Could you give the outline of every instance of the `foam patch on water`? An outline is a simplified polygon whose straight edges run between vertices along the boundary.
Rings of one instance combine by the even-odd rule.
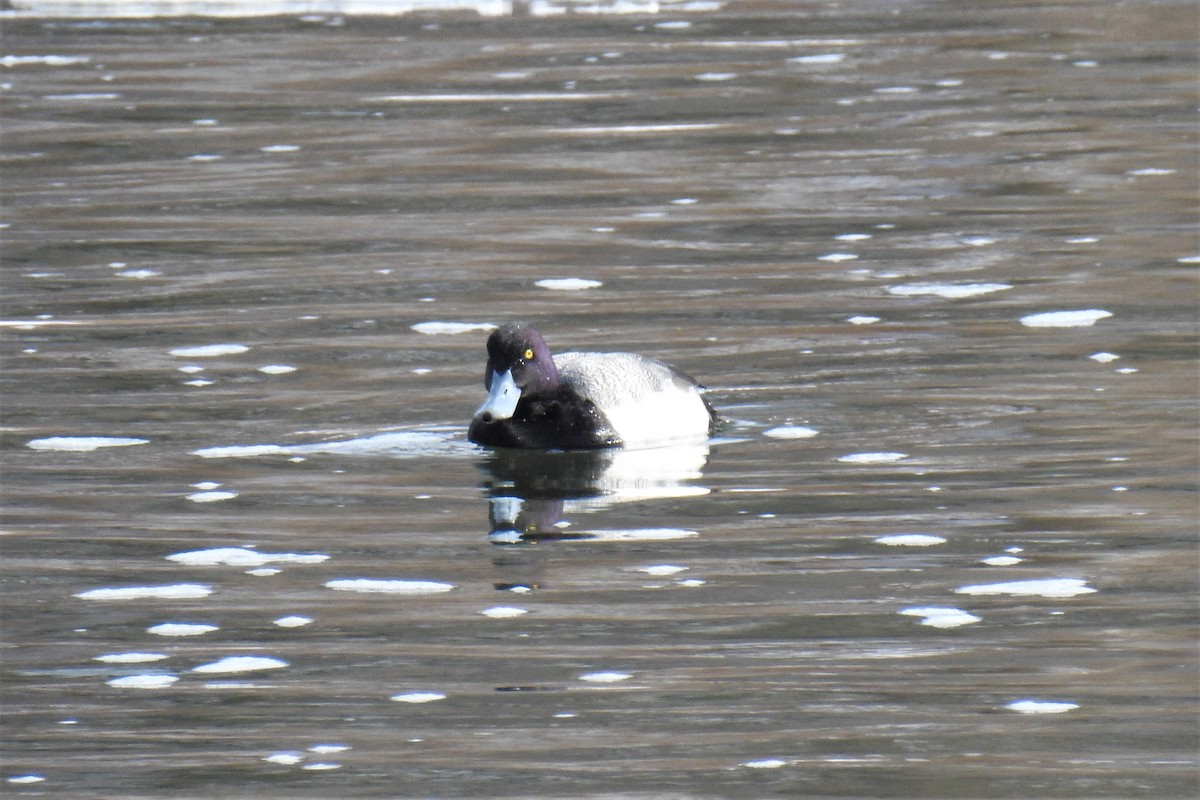
[[[818,434],[820,432],[813,428],[802,426],[785,425],[771,428],[763,432],[763,435],[770,438],[785,439],[798,439],[809,438]]]
[[[337,579],[326,582],[325,587],[333,590],[363,593],[373,593],[403,595],[423,595],[444,593],[454,589],[454,585],[434,581],[391,579],[375,579],[359,578],[357,579]]]
[[[26,446],[32,449],[42,451],[88,452],[107,447],[123,447],[147,444],[149,440],[139,438],[123,437],[109,437],[84,436],[80,437],[53,437],[30,440]]]
[[[201,635],[219,630],[219,626],[202,623],[162,623],[147,627],[147,632],[154,635],[173,637],[184,637]]]
[[[896,462],[908,457],[906,453],[892,452],[868,452],[851,454],[838,457],[837,461],[845,463],[862,464],[879,464]]]
[[[950,299],[960,299],[1012,289],[1012,285],[1001,283],[980,283],[958,284],[933,282],[927,283],[904,284],[887,287],[888,294],[899,296],[935,296]]]
[[[1019,713],[1030,714],[1051,714],[1062,713],[1079,708],[1078,704],[1070,702],[1033,700],[1021,700],[1008,703],[1005,708]]]
[[[1028,315],[1020,318],[1021,324],[1030,327],[1048,327],[1059,328],[1092,326],[1097,321],[1113,316],[1111,312],[1099,309],[1045,312]]]
[[[534,282],[536,286],[546,289],[564,291],[575,291],[599,287],[603,285],[601,281],[577,278],[560,278],[558,279],[545,279]]]
[[[412,704],[421,704],[439,701],[447,698],[446,694],[435,692],[411,692],[394,695],[389,699],[394,701]]]
[[[886,535],[875,539],[875,543],[891,546],[922,547],[931,546],[945,543],[946,539],[939,536],[927,534],[910,533],[904,534]]]
[[[168,560],[191,566],[207,566],[224,565],[246,567],[255,567],[275,563],[298,564],[314,564],[323,562],[329,559],[330,555],[322,554],[270,553],[243,548],[213,548],[200,550],[181,552],[166,557]]]
[[[473,446],[468,446],[456,441],[454,433],[447,431],[401,431],[380,434],[356,439],[297,445],[258,444],[209,447],[191,452],[203,458],[240,458],[270,455],[300,455],[321,454],[405,457],[416,457],[474,451]]]
[[[579,676],[579,680],[591,683],[604,683],[604,684],[621,682],[631,678],[632,674],[628,673],[611,671],[612,672],[599,672],[587,673]]]
[[[495,606],[484,610],[478,613],[484,616],[496,619],[515,618],[529,613],[527,609],[517,607],[499,606]]]
[[[119,677],[110,679],[106,683],[111,686],[118,688],[156,689],[168,687],[178,681],[178,677],[173,675],[159,674],[140,674]]]
[[[971,595],[994,595],[1037,596],[1049,598],[1067,598],[1097,592],[1095,588],[1087,586],[1085,580],[1069,578],[1056,578],[1054,579],[1040,579],[965,586],[955,589],[956,593]]]
[[[411,329],[419,333],[430,335],[454,335],[468,332],[481,331],[490,331],[498,326],[490,323],[433,321],[412,324]]]
[[[197,666],[192,671],[197,673],[216,674],[240,673],[284,668],[289,666],[287,662],[277,658],[260,656],[231,656],[222,658],[217,661]]]
[[[207,358],[246,353],[250,348],[244,345],[228,343],[230,344],[217,344],[176,348],[168,351],[170,355],[178,357],[197,358]]]
[[[902,615],[923,617],[920,624],[938,628],[952,628],[979,622],[981,618],[963,610],[951,607],[912,607],[897,612]]]
[[[213,593],[211,586],[199,584],[174,584],[172,585],[108,588],[99,588],[78,593],[73,596],[81,599],[99,601],[110,601],[152,599],[191,599],[205,597]]]
[[[118,653],[96,656],[93,660],[104,663],[127,664],[153,662],[163,660],[168,658],[167,654],[157,653],[135,652],[128,652],[124,653]]]

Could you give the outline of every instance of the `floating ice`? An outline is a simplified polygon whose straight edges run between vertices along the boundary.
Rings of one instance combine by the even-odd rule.
[[[490,618],[498,619],[518,617],[528,613],[527,609],[517,607],[497,606],[483,610],[479,613]]]
[[[1062,713],[1079,708],[1078,704],[1070,702],[1030,700],[1020,700],[1008,703],[1005,708],[1019,713],[1032,714]]]
[[[772,428],[764,431],[763,435],[770,438],[785,439],[798,439],[809,438],[818,434],[818,430],[809,427],[801,426],[786,425]]]
[[[222,484],[218,482],[208,481],[203,481],[192,484],[192,487],[202,491],[210,491],[219,488]]]
[[[139,438],[86,436],[88,437],[53,437],[30,440],[26,446],[35,450],[48,451],[88,452],[105,447],[121,447],[148,444],[149,440]]]
[[[0,66],[9,67],[37,64],[51,66],[64,66],[89,63],[91,59],[87,56],[41,55],[31,55],[25,56],[7,55],[0,59]]]
[[[230,491],[203,491],[187,495],[186,499],[193,502],[200,503],[206,503],[224,501],[238,497],[238,493]]]
[[[1024,560],[1015,556],[1007,555],[1000,555],[981,559],[981,563],[990,566],[1012,566],[1022,562]]]
[[[996,239],[990,237],[980,236],[962,238],[962,242],[970,246],[981,247],[996,243]]]
[[[693,588],[705,585],[706,581],[699,579],[691,578],[693,579],[686,579],[678,581],[678,585],[682,587]]]
[[[329,762],[314,762],[303,766],[300,769],[311,771],[323,771],[341,769],[343,765]]]
[[[818,257],[818,260],[837,263],[847,261],[856,260],[860,257],[856,254],[848,253],[836,252],[823,255]]]
[[[117,276],[135,279],[144,279],[154,277],[159,277],[162,273],[158,271],[149,269],[124,270],[115,274],[119,275]]]
[[[467,332],[480,331],[489,331],[497,327],[491,323],[470,323],[458,322],[430,321],[412,325],[411,329],[420,333],[430,335],[448,334],[453,335]]]
[[[455,587],[451,584],[431,581],[417,580],[387,579],[373,579],[359,578],[357,579],[337,579],[326,582],[324,587],[335,590],[365,593],[375,593],[405,595],[417,595],[436,594],[450,591]]]
[[[468,452],[468,446],[455,441],[455,433],[448,431],[396,431],[356,439],[296,445],[256,444],[212,447],[196,450],[191,454],[206,458],[255,457],[266,455],[304,455],[321,453],[348,455],[383,455],[395,457],[411,457],[444,454],[457,451]]]
[[[175,637],[196,636],[219,630],[219,626],[200,623],[162,623],[147,628],[147,632],[155,635]]]
[[[846,58],[846,54],[842,53],[828,53],[826,54],[816,54],[789,58],[788,61],[792,63],[811,65],[832,64],[841,62]]]
[[[1067,598],[1098,591],[1087,586],[1085,580],[1068,578],[1055,578],[1018,581],[989,584],[963,586],[955,590],[958,594],[977,595],[993,595],[1038,596],[1050,598]]]
[[[19,785],[25,785],[39,783],[45,780],[44,776],[36,774],[27,774],[25,775],[20,775],[10,776],[5,780],[9,783]]]
[[[960,609],[949,607],[913,607],[898,611],[902,615],[923,617],[920,624],[938,628],[951,628],[974,623],[981,621],[981,618]]]
[[[268,145],[259,148],[261,152],[270,153],[279,153],[294,152],[301,149],[299,145],[281,144],[277,144],[273,145]]]
[[[43,96],[45,100],[54,101],[79,101],[102,100],[113,100],[121,98],[121,94],[117,93],[88,93],[83,93],[51,94]]]
[[[889,463],[898,461],[908,457],[906,453],[892,452],[867,452],[861,453],[850,454],[838,457],[837,461],[845,463],[862,464],[874,464]]]
[[[907,534],[886,535],[875,539],[875,543],[891,546],[924,547],[946,543],[946,539],[942,537],[928,534],[911,533]]]
[[[320,563],[329,559],[330,555],[322,554],[269,553],[243,548],[212,548],[200,550],[182,552],[167,556],[168,560],[191,566],[202,566],[225,565],[247,567],[260,566],[273,563],[310,564]]]
[[[925,283],[904,284],[887,287],[888,294],[899,296],[936,296],[949,299],[961,299],[1011,289],[1013,285],[1002,283],[977,283],[959,284],[931,282]]]
[[[699,535],[697,531],[669,528],[649,528],[645,529],[605,530],[587,531],[584,541],[662,541],[694,537]]]
[[[211,594],[213,590],[210,586],[199,584],[175,584],[171,585],[110,588],[100,588],[78,593],[72,596],[82,599],[103,601],[149,599],[189,599],[205,597]]]
[[[289,666],[287,662],[277,658],[260,656],[229,656],[216,661],[195,667],[192,671],[199,673],[237,673],[284,668]]]
[[[772,769],[786,766],[787,762],[781,759],[773,758],[742,762],[741,767],[756,769]]]
[[[304,756],[300,754],[289,752],[273,753],[261,759],[265,762],[290,766],[298,763],[303,760]]]
[[[168,351],[170,355],[178,357],[199,358],[217,357],[225,355],[234,355],[247,352],[250,348],[240,344],[211,344],[213,345],[193,346],[177,348]]]
[[[1080,327],[1091,326],[1097,321],[1113,316],[1109,311],[1097,309],[1080,310],[1045,312],[1032,314],[1020,318],[1021,324],[1030,327]]]
[[[295,615],[290,615],[273,620],[273,622],[276,626],[288,628],[301,627],[312,623],[313,619],[305,616]]]
[[[881,321],[881,317],[861,315],[858,315],[847,318],[847,322],[854,325],[860,325],[873,324]]]
[[[1088,356],[1089,359],[1102,363],[1108,363],[1120,359],[1119,355],[1108,352],[1100,352]]]
[[[666,576],[673,575],[688,569],[688,567],[675,565],[661,564],[642,567],[637,568],[637,571],[645,573],[654,576]]]
[[[628,680],[633,674],[621,672],[595,672],[593,673],[587,673],[579,676],[579,680],[592,683],[614,683]]]
[[[203,163],[208,162],[223,160],[223,155],[202,153],[192,155],[187,158],[188,161],[199,162]]]
[[[212,385],[214,382],[210,380],[204,379],[195,379],[190,381],[186,381],[185,385],[196,387],[203,387]]]
[[[726,72],[709,72],[695,75],[695,79],[699,81],[710,82],[719,82],[732,80],[738,77],[738,73]]]
[[[125,664],[154,662],[168,658],[167,654],[157,653],[131,652],[95,656],[93,660],[105,663],[114,663]]]
[[[1151,167],[1138,169],[1128,171],[1126,174],[1132,176],[1161,176],[1174,174],[1177,170],[1162,168]]]
[[[119,677],[110,679],[106,683],[111,686],[118,688],[135,688],[146,689],[163,688],[171,685],[178,681],[178,677],[173,675],[159,674],[140,674]]]
[[[413,704],[422,704],[446,699],[446,694],[435,692],[411,692],[394,695],[389,699],[397,702],[401,702]]]
[[[260,367],[256,370],[264,374],[275,375],[288,374],[297,370],[297,367],[288,365],[277,365],[273,364]]]
[[[319,754],[330,754],[344,752],[352,749],[350,745],[339,743],[325,743],[321,744],[316,744],[309,747],[307,751]]]
[[[557,279],[545,279],[534,282],[536,286],[547,289],[554,290],[569,291],[580,290],[599,287],[603,285],[601,281],[577,278],[561,278]]]

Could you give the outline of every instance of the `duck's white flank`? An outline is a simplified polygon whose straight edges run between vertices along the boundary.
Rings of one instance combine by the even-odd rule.
[[[563,382],[575,388],[580,397],[591,399],[603,412],[626,448],[650,447],[673,443],[707,439],[710,426],[710,415],[697,387],[665,364],[635,354],[617,353],[582,353],[568,352],[553,357]]]

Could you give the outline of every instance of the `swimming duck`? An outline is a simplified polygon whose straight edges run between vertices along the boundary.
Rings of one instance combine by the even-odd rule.
[[[539,331],[528,323],[510,323],[493,330],[487,341],[488,360],[484,380],[489,396],[474,414],[468,433],[470,441],[484,446],[538,449],[639,448],[707,439],[717,419],[696,381],[670,365],[635,354],[567,352],[552,356]]]

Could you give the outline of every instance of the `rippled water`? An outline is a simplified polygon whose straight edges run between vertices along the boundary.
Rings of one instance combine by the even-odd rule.
[[[836,5],[736,4],[712,13],[522,18],[422,14],[388,19],[9,20],[2,63],[4,228],[4,793],[69,797],[1192,797],[1197,789],[1195,305],[1195,8],[1183,3],[1025,5],[849,2]],[[536,320],[553,348],[624,349],[664,358],[702,379],[726,422],[708,447],[609,454],[486,453],[465,442],[466,420],[481,400],[486,329],[513,318]]]

